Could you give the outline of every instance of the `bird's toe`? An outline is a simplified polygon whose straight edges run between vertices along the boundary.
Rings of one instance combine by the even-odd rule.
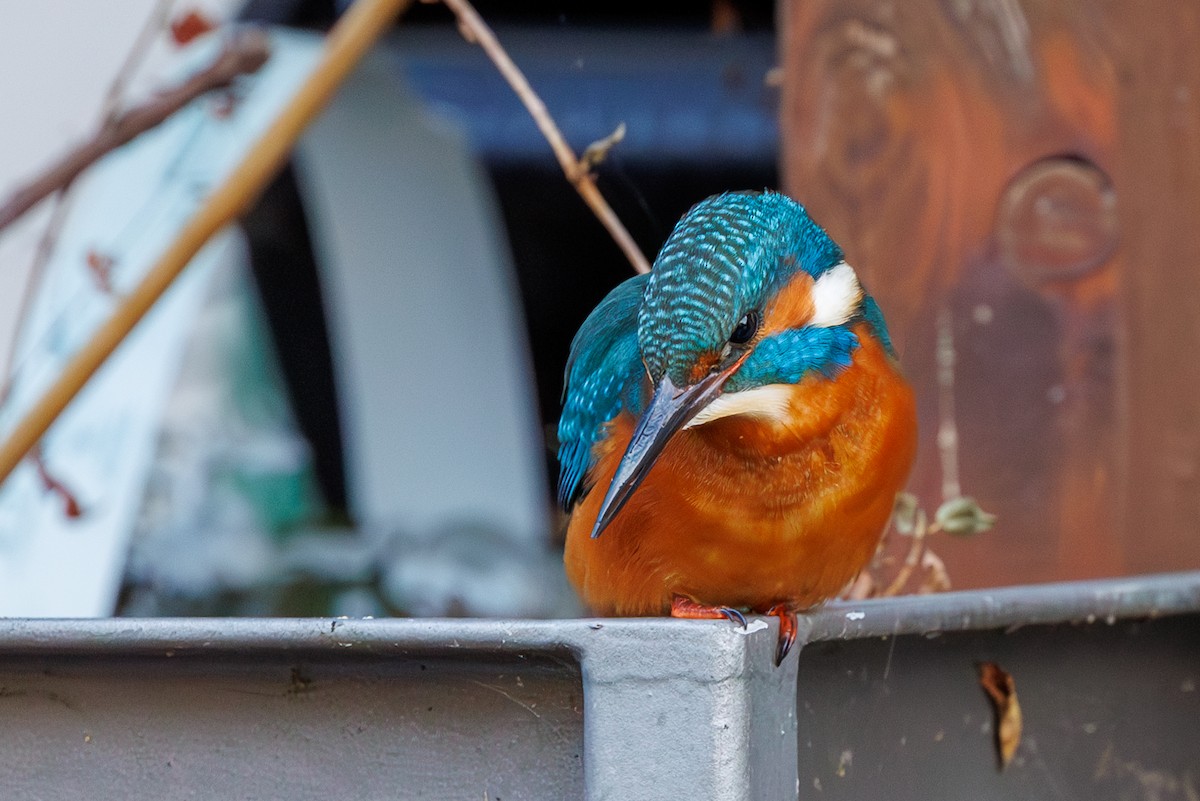
[[[739,624],[743,628],[747,628],[747,623],[744,613],[738,609],[726,606],[713,606],[702,604],[687,597],[678,594],[673,596],[671,608],[671,617],[683,619],[726,619]]]
[[[776,604],[767,611],[768,615],[779,618],[779,633],[775,655],[775,666],[781,665],[793,646],[797,637],[798,622],[796,611],[786,604]]]

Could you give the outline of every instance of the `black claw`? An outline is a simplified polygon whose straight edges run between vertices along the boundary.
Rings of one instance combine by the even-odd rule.
[[[781,635],[778,640],[775,655],[775,666],[779,667],[790,651],[793,645],[795,640],[794,636]]]
[[[744,614],[738,609],[727,607],[723,607],[718,610],[730,621],[735,621],[740,624],[743,629],[747,628],[748,624]]]
[[[784,604],[777,604],[766,613],[779,619],[779,632],[775,654],[775,666],[779,667],[792,648],[797,638],[798,624],[795,610]]]

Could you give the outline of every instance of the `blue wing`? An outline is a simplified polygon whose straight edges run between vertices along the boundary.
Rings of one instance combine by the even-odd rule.
[[[887,353],[893,358],[897,357],[888,329],[881,310],[876,301],[871,296],[865,295],[861,305],[861,316],[867,322],[876,338],[882,343]]]
[[[587,491],[584,480],[593,463],[593,447],[602,436],[604,424],[613,419],[624,407],[636,414],[640,412],[642,379],[644,374],[637,343],[637,315],[648,275],[638,275],[615,287],[586,319],[573,340],[565,374],[564,405],[558,428],[560,472],[558,494],[559,502],[567,509]]]

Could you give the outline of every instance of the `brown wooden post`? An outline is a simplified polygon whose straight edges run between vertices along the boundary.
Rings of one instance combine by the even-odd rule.
[[[932,509],[955,483],[1000,517],[994,532],[939,548],[958,587],[1100,576],[1200,566],[1200,358],[1200,266],[1200,7],[1192,3],[1110,4],[849,0],[790,0],[781,7],[783,184],[844,247],[885,310],[921,404],[922,444],[911,486]],[[939,385],[938,327],[953,344],[953,383]]]

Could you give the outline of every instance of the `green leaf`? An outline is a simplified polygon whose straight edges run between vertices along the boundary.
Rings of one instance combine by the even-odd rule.
[[[997,520],[996,516],[983,510],[972,497],[959,497],[945,501],[938,509],[935,515],[935,525],[946,533],[957,536],[970,536],[988,531],[992,528]]]
[[[895,529],[900,535],[911,536],[915,529],[919,504],[917,496],[907,492],[901,492],[896,495],[892,521]]]

